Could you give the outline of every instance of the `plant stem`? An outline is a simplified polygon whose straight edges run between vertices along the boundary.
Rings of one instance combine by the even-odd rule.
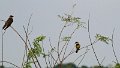
[[[90,43],[92,45],[92,49],[96,59],[99,65],[100,67],[101,65],[96,54],[95,50],[93,46],[92,41],[90,34],[90,30],[89,25],[90,14],[89,13],[88,25],[88,30]]]
[[[26,46],[28,50],[30,50],[27,44],[23,38],[18,32],[18,31],[14,29],[16,28],[14,28],[11,26],[10,26],[13,30],[16,34],[17,32],[17,35],[21,38],[25,45],[25,48]],[[32,59],[36,68],[38,68],[33,58]]]
[[[115,28],[113,31],[112,38],[112,46],[114,55],[116,59],[116,62],[119,63],[115,52],[114,45],[114,40],[113,42],[114,36],[114,32]]]
[[[5,62],[14,66],[16,67],[14,68],[21,68],[16,65],[10,62],[6,61],[0,61],[0,63],[3,62]]]
[[[57,50],[58,54],[58,58],[60,62],[60,56],[59,49],[61,36],[63,31],[66,26],[67,23],[65,23],[65,24],[60,32],[58,43],[58,49],[57,47],[58,52]]]
[[[3,56],[4,58],[3,53],[4,53],[3,50],[4,52],[3,45],[3,37],[4,33],[2,31],[2,68],[3,66]]]

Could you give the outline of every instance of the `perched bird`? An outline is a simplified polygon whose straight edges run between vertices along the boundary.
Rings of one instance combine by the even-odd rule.
[[[15,16],[10,15],[8,19],[5,23],[2,29],[6,30],[10,25],[11,27],[11,25],[13,21],[13,17]]]
[[[79,42],[75,42],[76,46],[76,53],[80,50],[80,46]]]

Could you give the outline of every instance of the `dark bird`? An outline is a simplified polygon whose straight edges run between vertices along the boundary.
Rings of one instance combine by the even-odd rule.
[[[10,15],[8,19],[5,23],[2,29],[6,30],[10,25],[11,27],[11,25],[13,21],[13,17],[15,16]]]
[[[80,46],[79,42],[75,42],[76,46],[76,53],[80,50]]]

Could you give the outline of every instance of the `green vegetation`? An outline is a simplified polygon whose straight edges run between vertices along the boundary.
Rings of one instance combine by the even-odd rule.
[[[44,67],[51,68],[109,68],[109,66],[107,67],[102,66],[102,64],[99,60],[97,53],[96,55],[95,47],[95,43],[102,42],[103,42],[108,45],[110,44],[108,43],[112,43],[112,45],[111,45],[113,49],[114,56],[116,59],[114,68],[120,68],[120,65],[116,56],[116,53],[114,49],[113,39],[114,35],[114,30],[111,38],[107,36],[103,36],[105,35],[99,34],[99,33],[94,36],[94,40],[92,37],[91,39],[91,33],[89,27],[90,29],[89,22],[89,18],[87,23],[81,21],[82,18],[74,16],[71,14],[66,14],[62,15],[58,15],[58,16],[63,24],[63,25],[60,32],[58,36],[58,39],[54,41],[55,45],[54,47],[52,43],[51,42],[51,38],[47,39],[49,40],[48,44],[50,45],[46,46],[50,48],[47,50],[46,50],[44,45],[43,42],[48,37],[43,35],[37,36],[37,37],[33,39],[32,43],[30,42],[29,35],[30,35],[32,31],[29,30],[30,25],[30,21],[32,14],[30,17],[28,25],[26,27],[24,26],[23,25],[25,36],[22,37],[20,33],[13,27],[11,25],[12,30],[17,34],[24,43],[25,47],[24,45],[25,50],[23,59],[22,64],[21,66],[18,66],[10,62],[4,61],[5,64],[5,62],[10,64],[17,68],[34,68],[32,67],[38,68],[42,68],[43,61],[38,60],[41,59],[43,59],[46,66]],[[79,50],[84,50],[83,54],[79,55],[79,57],[75,57],[75,61],[67,61],[70,62],[72,63],[64,63],[66,59],[73,54],[76,54],[74,48],[75,48],[74,46],[70,48],[69,46],[72,38],[72,40],[73,40],[73,36],[74,38],[76,32],[81,29],[86,29],[88,33],[88,38],[90,43],[82,48],[81,46]],[[84,58],[89,51],[90,50],[89,47],[92,47],[92,53],[93,53],[96,60],[98,64],[90,67],[84,65],[80,65],[81,63],[85,58]],[[82,55],[82,59],[78,62],[78,65],[75,65],[75,63],[77,60],[77,59],[81,58]],[[63,34],[65,31],[66,30],[71,30],[71,32],[70,32],[65,35]],[[4,68],[4,66],[0,66],[0,68]],[[76,41],[72,41],[72,42],[73,43],[77,42]],[[69,27],[71,27],[70,29],[66,29]],[[1,61],[2,63],[4,62],[2,61]],[[88,26],[85,25],[87,24]],[[80,66],[82,67],[79,67]]]
[[[4,66],[0,66],[0,68],[6,68]]]

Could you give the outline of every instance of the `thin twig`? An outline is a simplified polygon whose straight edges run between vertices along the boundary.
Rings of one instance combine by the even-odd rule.
[[[28,36],[24,26],[23,25],[24,31],[26,35],[26,39],[27,39],[26,41],[28,41],[29,39],[28,39]],[[35,62],[34,58],[32,58],[33,62],[36,68],[38,68]],[[25,49],[27,49],[28,48],[28,50],[31,50],[28,47],[25,46]],[[27,62],[28,62],[28,57],[27,54],[26,55],[27,56]],[[28,45],[27,42],[26,42],[26,45]],[[29,45],[31,46],[29,42]],[[27,51],[27,50],[26,51]],[[26,53],[27,53],[27,52]]]
[[[29,49],[25,41],[21,35],[20,35],[16,29],[11,26],[10,26],[13,30],[13,31],[17,33],[17,34],[25,44],[25,46]]]
[[[24,63],[25,60],[26,50],[25,48],[24,52],[22,64],[21,68],[23,68],[25,61]]]
[[[26,36],[26,45],[28,41],[29,32],[28,34],[29,28],[29,26],[31,22],[31,19],[33,14],[33,12],[30,16],[27,26],[27,30],[25,32],[25,27],[23,26]],[[25,47],[26,53],[26,57],[27,55],[27,47]],[[28,61],[28,56],[27,58],[27,63]],[[31,33],[31,32],[30,31],[30,33]]]
[[[33,31],[30,31],[30,33],[28,33],[29,29],[29,24],[30,26],[32,15],[34,14],[31,14],[27,25],[27,30],[25,32],[25,27],[23,26],[26,36],[26,45],[28,41],[28,37],[31,32]],[[25,47],[26,53],[26,57],[27,55],[27,47]],[[27,58],[27,63],[28,61],[28,56]]]
[[[58,62],[54,62],[55,61],[57,60],[52,56],[54,55],[50,54],[52,59],[55,60],[53,62],[54,67],[56,63],[58,64]]]
[[[37,62],[40,68],[41,68],[41,66],[36,55],[35,55],[33,51],[33,55],[34,55]],[[27,40],[29,44],[31,49],[32,49],[32,45],[30,43],[29,37]],[[27,33],[24,26],[23,26],[25,33]],[[32,58],[35,65],[37,68],[37,64],[36,66],[34,59]],[[28,35],[27,36],[28,38]]]
[[[60,52],[60,56],[62,53],[64,48],[67,44],[68,41],[66,41],[62,48]]]
[[[14,29],[11,25],[10,27],[14,30],[13,31],[17,33],[17,35],[21,38],[25,45],[25,48],[26,46],[28,50],[30,50],[27,44],[23,38],[18,32],[19,31],[15,30],[15,27]],[[32,59],[34,63],[36,68],[37,68],[37,65],[35,63],[33,57]]]
[[[70,42],[70,40],[68,42],[65,42],[64,46],[62,48],[59,54],[60,56],[64,48],[65,47],[64,55],[63,53],[62,62],[64,61],[65,58],[64,57],[67,49],[67,45],[68,45],[68,43]],[[72,37],[76,30],[77,30],[77,28],[75,28],[75,30],[71,33],[70,37]],[[70,52],[70,54],[68,54],[68,56],[72,53]],[[61,32],[62,33],[62,31]],[[66,46],[66,47],[65,46]],[[66,56],[67,57],[67,56]],[[57,60],[58,60],[58,59]]]
[[[87,53],[89,49],[86,49],[86,50],[83,54],[78,56],[73,63],[74,63],[81,57]]]
[[[25,27],[23,26],[26,38],[25,42],[27,43],[25,44],[29,44],[27,42],[28,38],[28,34],[25,30]],[[28,52],[26,45],[25,48],[27,60],[26,62],[28,62],[27,50]],[[25,58],[24,56],[23,59]]]
[[[64,58],[64,60],[72,54],[76,52],[72,50],[75,48],[73,47],[69,54]],[[86,48],[90,47],[88,46],[93,46],[91,45],[87,45],[87,46],[80,48],[80,50]],[[98,42],[99,41],[95,41],[91,44],[94,44]]]
[[[89,48],[88,50],[88,46],[86,50],[86,51],[83,55],[83,57],[78,64],[78,66],[79,66],[85,57],[85,56],[88,52]]]
[[[6,61],[0,61],[0,63],[5,62],[14,66],[17,68],[21,68],[20,67],[10,62]]]
[[[101,62],[101,65],[105,59],[105,57],[104,57]]]
[[[28,36],[32,33],[33,29],[33,26],[31,30],[28,34]]]
[[[112,38],[112,48],[114,55],[116,59],[116,62],[119,63],[115,52],[114,45],[114,34],[115,28],[113,29]]]
[[[84,46],[86,47],[81,47],[80,50],[86,48],[93,45],[90,44],[88,45]],[[91,44],[94,44],[98,42],[98,39],[97,41],[95,41]]]
[[[50,54],[48,57],[48,61],[50,68],[52,68],[52,61],[50,61],[49,57],[50,59]],[[49,68],[49,67],[48,66],[48,68]]]
[[[51,44],[51,39],[49,38],[50,45],[51,49],[54,49]],[[56,60],[54,59],[56,58],[52,57],[54,61]],[[53,54],[51,53],[50,53],[51,55]]]
[[[47,66],[47,68],[48,68],[48,65],[47,60],[45,55],[44,60],[45,58],[45,62]],[[43,52],[45,52],[44,49],[43,44],[43,40],[42,43]]]
[[[45,62],[47,66],[47,68],[48,68],[48,65],[47,60],[45,55],[44,59],[45,57]]]
[[[4,59],[4,54],[3,56],[4,52],[4,49],[3,44],[4,46],[3,42],[4,44],[3,37],[6,31],[5,29],[4,33],[2,30],[4,29],[1,29],[2,35],[2,60],[3,62],[4,60],[3,57]],[[0,20],[3,21],[5,23],[7,21],[4,20]],[[2,63],[2,67],[3,65],[3,63],[2,61]]]
[[[30,16],[27,27],[27,34],[29,34],[28,31],[29,31],[29,27],[31,20],[33,14],[33,12]]]
[[[57,51],[58,57],[55,63],[56,64],[59,58],[59,61],[61,61],[60,58],[59,49],[61,36],[63,31],[67,24],[66,22],[65,24],[61,30],[59,36],[57,48]]]
[[[3,59],[4,61],[3,57],[5,56],[3,56],[4,52],[4,49],[3,44],[4,46],[3,41],[3,37],[4,33],[2,31],[2,67],[3,65]]]
[[[52,53],[50,53],[51,61],[51,65],[49,66],[52,66],[52,58],[53,60],[53,64],[55,67],[54,62],[56,61],[54,57],[53,58]],[[54,49],[52,46],[50,37],[49,40],[49,41],[51,49]],[[57,62],[57,64],[58,64],[58,63]]]
[[[99,65],[100,67],[101,65],[99,61],[94,48],[92,42],[90,34],[90,29],[89,25],[90,15],[89,13],[88,25],[88,30],[90,43],[92,45],[92,49],[96,59]]]
[[[76,52],[72,50],[68,55],[63,58],[63,60],[64,60],[70,56],[72,54]]]
[[[63,53],[63,58],[62,59],[64,58],[68,45],[71,39],[67,42],[67,44],[65,48],[64,55]],[[77,29],[76,27],[72,33],[71,33],[70,37],[72,38],[73,35]],[[65,46],[65,45],[64,44],[64,46]],[[62,53],[62,50],[61,51]],[[63,61],[64,60],[62,60],[62,61]]]
[[[82,58],[78,64],[77,66],[79,66],[85,57],[85,53]]]
[[[39,67],[41,68],[41,66],[40,62],[39,62],[37,57],[34,53],[33,51],[33,55],[34,55]],[[28,40],[30,47],[31,48],[32,48],[30,42],[29,38]]]
[[[68,56],[74,53],[75,52],[71,52],[64,58],[63,56],[63,59],[67,58]],[[70,37],[72,37],[72,35],[74,34],[77,29],[76,27],[73,32],[73,33],[71,33]],[[86,47],[91,46],[93,45],[88,45],[79,49],[88,48]],[[95,41],[91,44],[94,44],[98,41]],[[68,43],[65,43],[68,45],[69,41]],[[67,47],[67,46],[66,46],[65,51]],[[62,51],[62,50],[61,50],[60,55]],[[65,47],[61,48],[63,49]],[[65,45],[64,44],[64,46],[65,46]],[[72,50],[71,49],[71,51],[72,51]]]
[[[52,47],[50,36],[49,38],[49,42],[51,49],[55,49]]]

